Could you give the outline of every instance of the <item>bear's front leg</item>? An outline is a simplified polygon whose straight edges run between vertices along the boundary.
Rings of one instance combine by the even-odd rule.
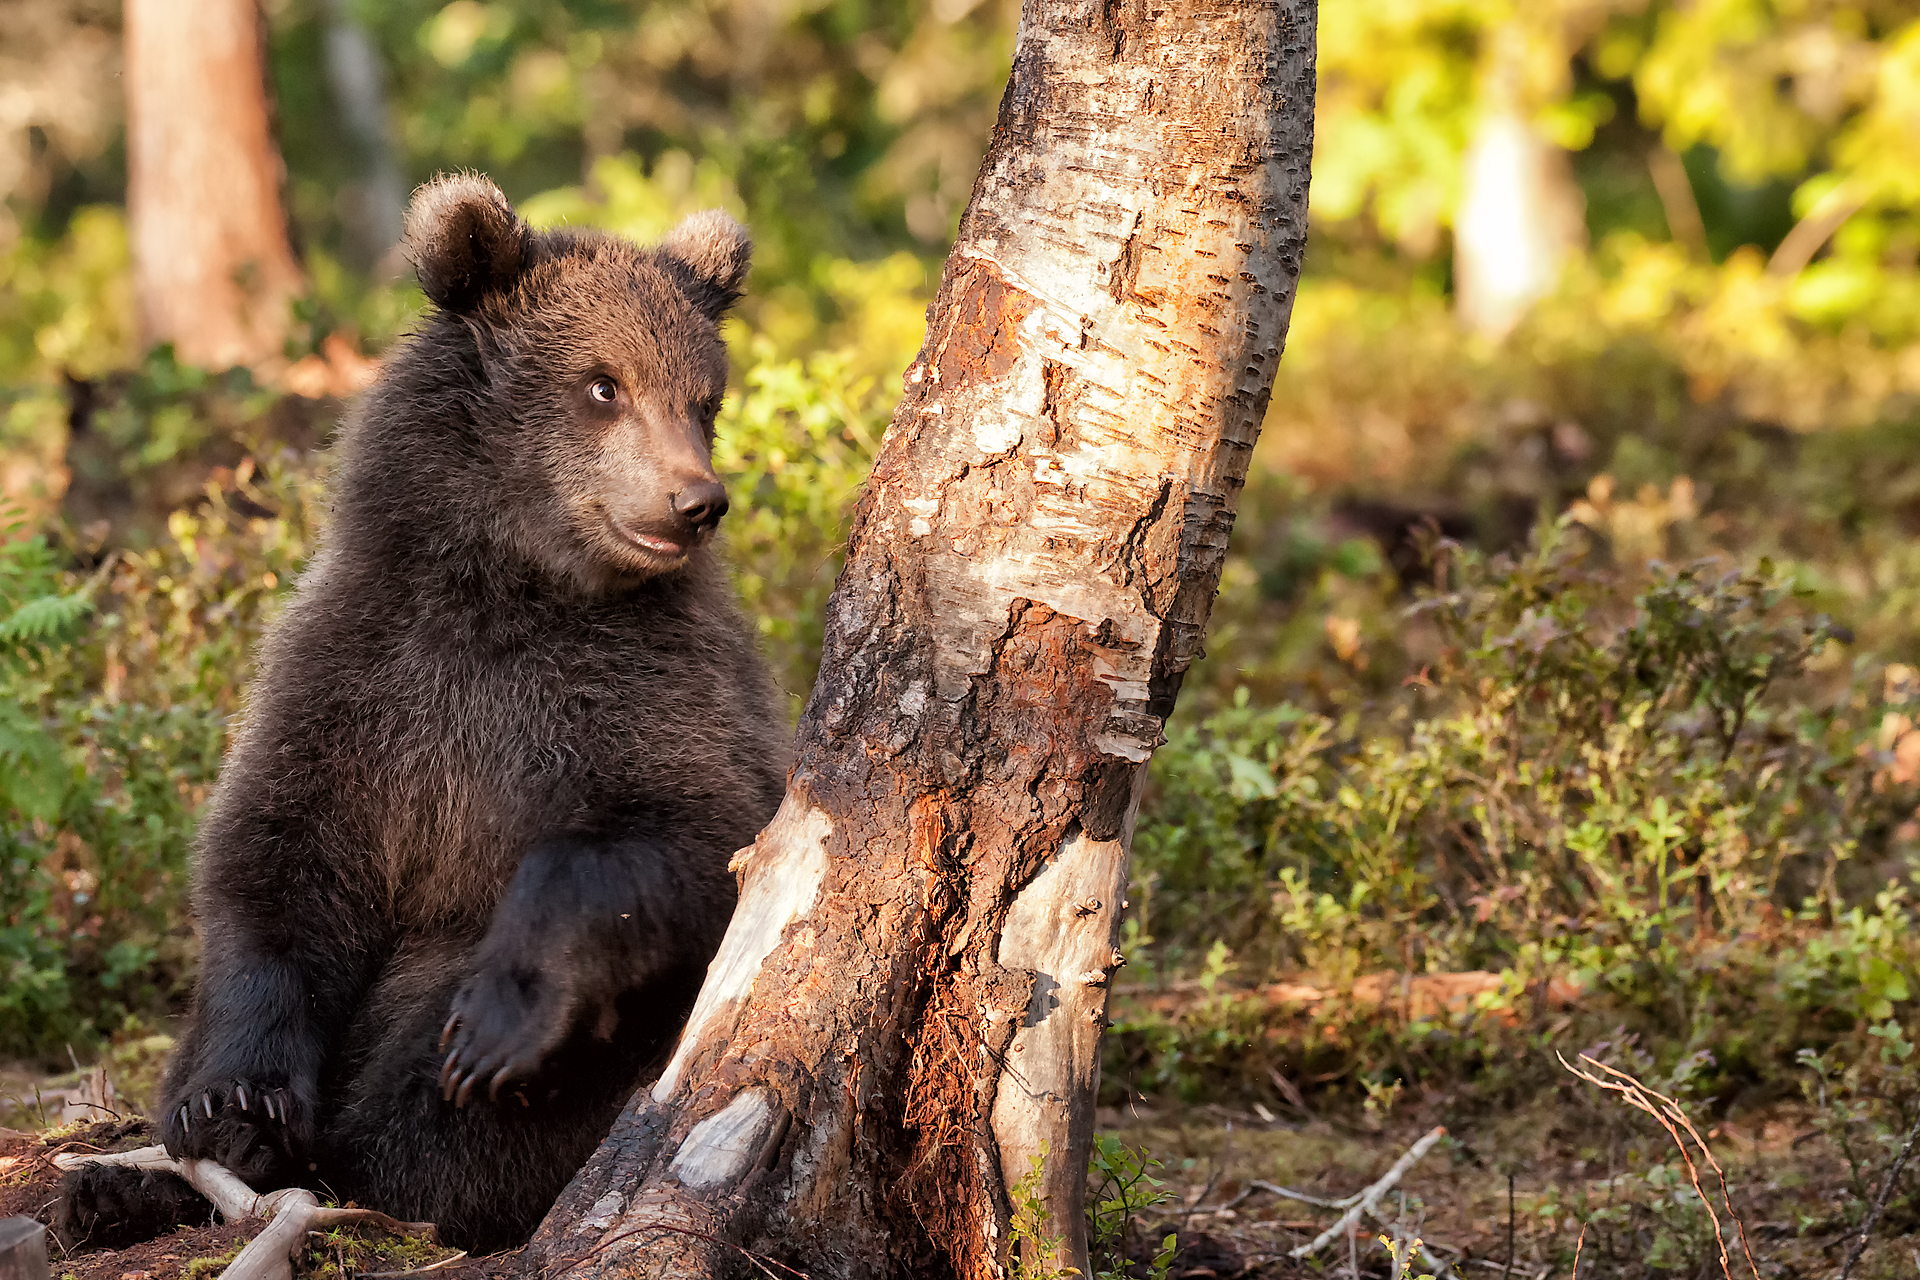
[[[312,1018],[312,1002],[305,965],[295,956],[269,954],[259,947],[219,947],[209,940],[194,1025],[169,1068],[158,1122],[162,1141],[172,1156],[214,1159],[254,1185],[269,1183],[298,1170],[314,1137],[324,1045]]]
[[[323,1071],[366,984],[370,959],[382,945],[375,917],[321,853],[305,851],[285,825],[267,825],[249,809],[239,819],[217,813],[208,826],[195,898],[202,942],[202,968],[191,1025],[168,1066],[157,1115],[161,1139],[173,1156],[214,1159],[258,1187],[304,1174],[321,1118]]]
[[[684,864],[666,843],[636,836],[610,840],[569,836],[543,842],[526,853],[475,954],[473,970],[456,992],[439,1044],[445,1053],[439,1078],[443,1097],[463,1107],[478,1087],[494,1100],[508,1083],[530,1081],[568,1038],[584,1029],[603,1041],[613,1036],[622,996],[655,988],[679,990],[706,965],[717,947],[733,903],[733,882]],[[662,1023],[685,1014],[678,1007],[658,1011]]]

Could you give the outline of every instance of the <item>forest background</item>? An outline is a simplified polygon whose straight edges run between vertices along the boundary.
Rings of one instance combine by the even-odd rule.
[[[1288,347],[1241,511],[1204,661],[1190,674],[1142,812],[1105,1089],[1113,1103],[1180,1100],[1284,1125],[1333,1109],[1377,1129],[1398,1113],[1508,1107],[1568,1088],[1550,1053],[1589,1051],[1732,1123],[1794,1099],[1846,1176],[1782,1218],[1799,1237],[1856,1225],[1920,1100],[1912,1021],[1920,974],[1913,880],[1920,825],[1920,17],[1898,0],[1379,0],[1323,6],[1310,243]],[[27,1064],[114,1054],[137,1075],[190,990],[195,955],[184,900],[191,833],[245,692],[251,649],[323,525],[328,439],[353,392],[423,306],[393,247],[408,187],[445,168],[486,170],[535,222],[603,225],[645,240],[693,209],[722,205],[749,223],[759,244],[749,297],[727,329],[736,364],[717,460],[736,494],[727,534],[739,586],[795,713],[811,684],[845,516],[884,428],[993,120],[1019,17],[1013,0],[267,0],[268,76],[300,282],[280,347],[238,369],[201,368],[139,338],[130,259],[119,6],[100,0],[5,0],[0,7],[0,485],[9,514],[0,561],[0,1052]],[[1695,1257],[1702,1207],[1654,1147],[1610,1154],[1608,1197],[1640,1214],[1638,1256]],[[1603,1220],[1586,1185],[1536,1202],[1548,1223]],[[1902,1189],[1887,1221],[1920,1225]]]

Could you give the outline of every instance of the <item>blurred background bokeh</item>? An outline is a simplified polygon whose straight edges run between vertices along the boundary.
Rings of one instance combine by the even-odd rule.
[[[1351,0],[1323,5],[1310,242],[1289,339],[1202,664],[1191,675],[1143,813],[1127,946],[1141,983],[1206,999],[1125,1013],[1108,1064],[1124,1087],[1278,1098],[1271,1072],[1387,1097],[1407,1080],[1508,1070],[1515,1037],[1543,1035],[1548,983],[1702,1090],[1785,1079],[1806,1052],[1871,1045],[1903,1064],[1917,953],[1910,897],[1920,736],[1920,21],[1910,0]],[[192,6],[256,28],[264,59],[183,77],[199,36],[106,0],[0,0],[0,490],[11,513],[0,569],[0,1048],[20,1057],[141,1039],[183,1000],[194,962],[183,902],[190,837],[249,678],[249,651],[323,525],[328,442],[340,415],[423,305],[394,246],[406,193],[437,170],[484,169],[536,223],[595,223],[647,239],[692,209],[722,205],[748,222],[759,246],[749,296],[728,328],[736,370],[719,452],[737,497],[727,531],[741,589],[796,713],[810,685],[844,517],[885,425],[994,119],[1019,19],[1015,0],[216,0]],[[1470,1006],[1379,1025],[1374,1006],[1306,1003],[1314,1031],[1276,1032],[1259,986],[1291,974],[1340,983],[1371,972],[1486,974]],[[244,181],[279,198],[215,239],[243,256],[209,283],[175,247],[239,214]],[[252,100],[265,127],[189,147],[192,119],[233,122]]]

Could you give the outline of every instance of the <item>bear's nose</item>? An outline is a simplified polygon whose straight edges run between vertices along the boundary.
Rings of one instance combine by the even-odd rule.
[[[692,484],[671,496],[671,508],[676,516],[696,528],[716,526],[730,507],[724,486],[716,481],[700,481]]]

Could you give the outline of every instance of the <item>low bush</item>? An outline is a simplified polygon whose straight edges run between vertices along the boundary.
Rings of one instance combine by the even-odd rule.
[[[0,751],[7,765],[0,796],[0,1041],[12,1053],[49,1051],[66,1042],[89,1046],[131,1014],[164,1012],[182,999],[194,959],[186,913],[187,857],[195,821],[218,769],[231,717],[238,711],[251,652],[278,594],[306,555],[315,489],[301,476],[243,465],[214,476],[197,511],[173,513],[165,541],[147,550],[117,550],[85,574],[62,570],[72,559],[36,534],[0,542],[1,686]]]
[[[1428,628],[1435,657],[1389,695],[1336,715],[1295,705],[1257,706],[1243,692],[1216,712],[1169,729],[1136,839],[1129,956],[1150,987],[1197,974],[1206,991],[1176,1018],[1150,1013],[1121,1022],[1113,1067],[1134,1086],[1200,1093],[1227,1083],[1273,1098],[1268,1067],[1299,1078],[1416,1075],[1485,1065],[1546,1028],[1545,983],[1572,983],[1577,1007],[1641,1032],[1666,1064],[1707,1049],[1722,1081],[1752,1081],[1791,1068],[1796,1052],[1886,1025],[1909,994],[1917,953],[1907,871],[1914,848],[1920,682],[1910,667],[1846,661],[1841,630],[1768,561],[1743,570],[1712,561],[1635,573],[1606,565],[1605,544],[1574,518],[1545,525],[1525,552],[1489,557],[1438,544],[1438,587],[1408,611],[1407,628]],[[1306,1016],[1284,1016],[1240,989],[1303,973],[1336,987],[1379,971],[1408,975],[1490,971],[1504,979],[1449,1015],[1393,1017],[1390,999],[1373,1010],[1331,1000]]]

